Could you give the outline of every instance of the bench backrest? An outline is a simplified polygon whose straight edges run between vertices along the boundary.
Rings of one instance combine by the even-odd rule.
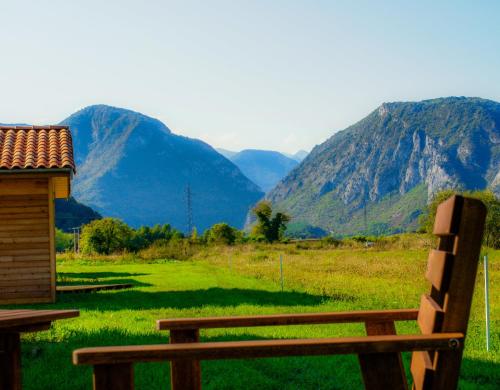
[[[486,214],[486,208],[480,200],[455,195],[438,205],[433,232],[439,239],[437,249],[430,252],[426,276],[431,285],[431,292],[422,296],[418,319],[418,324],[423,334],[457,332],[466,334],[479,259]],[[413,352],[411,370],[414,382],[414,389],[452,389],[457,387],[463,348],[461,345],[458,351]]]

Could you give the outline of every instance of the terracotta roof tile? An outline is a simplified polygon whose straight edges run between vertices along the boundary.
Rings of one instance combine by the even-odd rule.
[[[75,165],[73,157],[73,149],[71,133],[68,127],[64,126],[0,126],[0,170],[25,169],[44,169],[69,168],[75,171]]]

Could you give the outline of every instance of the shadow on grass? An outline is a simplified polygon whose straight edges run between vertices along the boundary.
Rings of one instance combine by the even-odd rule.
[[[352,389],[360,388],[361,382],[356,356],[332,356],[310,357],[298,357],[202,361],[202,381],[204,389]],[[140,334],[108,329],[102,329],[94,331],[83,330],[70,336],[63,342],[54,343],[40,342],[26,342],[23,346],[23,359],[25,388],[89,389],[92,383],[92,368],[88,366],[74,366],[71,362],[71,355],[74,350],[79,348],[103,346],[168,344],[168,332],[160,332]],[[158,389],[165,389],[170,380],[170,370],[169,361],[157,363],[139,363],[134,365],[136,389]],[[203,342],[256,340],[269,339],[250,334],[240,334],[214,337],[202,337]],[[35,348],[39,348],[39,354],[35,357],[31,352]],[[46,368],[57,367],[57,372]]]
[[[77,309],[102,310],[136,310],[169,308],[182,309],[207,307],[205,306],[231,307],[245,304],[263,306],[310,306],[319,305],[332,298],[300,292],[289,291],[281,292],[247,289],[228,289],[215,287],[208,289],[152,292],[133,290],[123,290],[106,293],[97,293],[82,295],[63,295],[58,298],[58,304],[73,304]]]
[[[57,282],[57,286],[74,286],[97,285],[122,284],[131,284],[135,287],[142,287],[151,286],[151,284],[137,281],[138,280],[125,278],[123,279],[111,279],[101,280],[97,279],[91,280],[93,279],[85,280],[75,280],[59,279]]]

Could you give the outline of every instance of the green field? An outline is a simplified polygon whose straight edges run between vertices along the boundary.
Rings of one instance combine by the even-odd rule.
[[[80,318],[57,321],[51,330],[23,336],[24,385],[26,389],[91,389],[91,368],[72,366],[71,353],[74,349],[87,346],[167,343],[169,334],[155,330],[155,319],[181,317],[331,311],[363,309],[418,307],[420,294],[427,291],[428,287],[423,277],[427,250],[327,249],[322,248],[312,249],[291,244],[276,246],[212,248],[198,254],[196,260],[180,262],[161,260],[150,263],[72,260],[58,262],[59,281],[66,284],[101,283],[134,283],[134,289],[82,294],[60,294],[56,305],[21,306],[40,308],[75,308],[81,311]],[[202,362],[203,386],[207,389],[356,389],[362,386],[356,356],[334,356]],[[479,274],[459,388],[468,389],[500,389],[500,251],[491,252],[492,350],[486,354],[484,346],[484,313],[482,289],[482,272]],[[363,335],[363,325],[315,325],[310,326],[276,327],[202,331],[202,340],[224,340]],[[136,385],[138,389],[168,389],[169,377],[168,363],[136,364]],[[281,293],[279,279],[279,253],[284,255],[285,291]],[[415,324],[400,323],[397,330],[402,333],[416,332]],[[410,356],[405,355],[406,366]]]

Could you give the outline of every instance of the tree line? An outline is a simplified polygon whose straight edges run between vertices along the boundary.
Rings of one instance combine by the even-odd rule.
[[[252,210],[256,220],[249,233],[235,228],[224,222],[215,224],[200,235],[195,228],[189,236],[174,228],[169,224],[150,226],[142,226],[136,230],[119,219],[109,217],[92,221],[82,227],[79,245],[81,253],[90,254],[102,254],[107,255],[120,252],[137,252],[155,245],[166,245],[186,240],[193,244],[209,244],[232,245],[237,243],[254,242],[274,242],[283,240],[286,227],[291,218],[287,214],[280,212],[273,212],[270,202],[265,200],[258,203]],[[56,233],[57,251],[71,250],[73,246],[73,235],[58,230]]]
[[[136,230],[117,218],[105,218],[93,221],[83,226],[80,241],[80,252],[87,254],[102,254],[107,255],[120,252],[138,252],[154,246],[172,247],[177,251],[186,251],[189,245],[231,245],[252,242],[263,242],[272,243],[284,240],[287,226],[291,219],[288,214],[273,210],[271,203],[265,200],[258,203],[252,210],[255,220],[249,232],[237,229],[224,222],[215,224],[200,235],[195,228],[189,236],[167,224],[150,227],[144,225]],[[500,202],[493,192],[486,190],[461,192],[464,195],[480,199],[484,202],[488,210],[484,240],[484,245],[496,249],[500,248]],[[420,216],[418,232],[431,234],[437,207],[440,203],[458,192],[453,190],[446,190],[436,194]],[[71,250],[73,246],[72,235],[58,230],[56,234],[57,251]]]

